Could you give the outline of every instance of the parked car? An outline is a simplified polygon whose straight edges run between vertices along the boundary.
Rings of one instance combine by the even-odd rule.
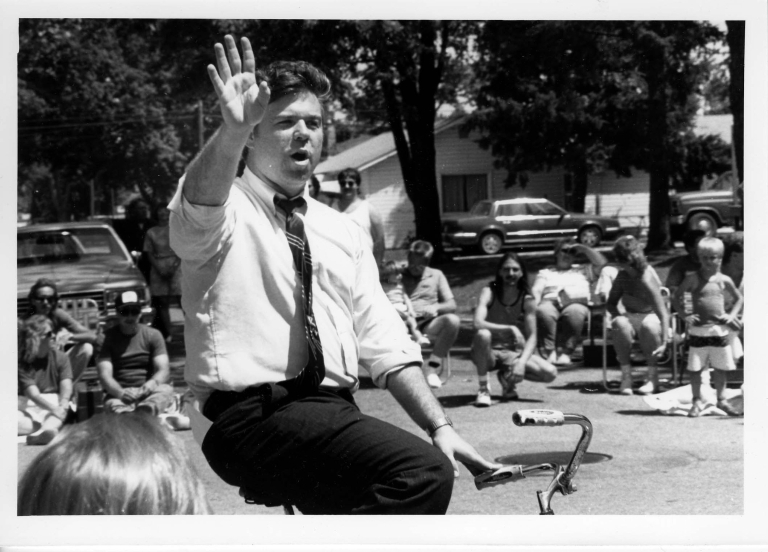
[[[28,294],[33,284],[40,278],[49,278],[57,284],[61,307],[87,326],[94,329],[100,324],[110,326],[116,318],[115,299],[120,292],[131,290],[136,291],[141,301],[142,309],[141,322],[150,323],[154,313],[150,305],[150,292],[146,281],[135,265],[135,261],[109,224],[98,222],[72,222],[29,226],[17,229],[17,315],[22,319],[29,314]]]
[[[570,213],[545,198],[519,198],[500,200],[482,200],[475,204],[468,213],[443,215],[443,241],[445,245],[470,250],[477,248],[485,254],[496,254],[505,246],[516,244],[527,245],[547,245],[562,237],[575,236],[580,243],[593,247],[600,243],[602,239],[614,239],[622,232],[618,219],[595,215]]]
[[[718,228],[726,226],[735,226],[737,218],[743,217],[743,208],[735,192],[739,187],[733,174],[729,171],[721,175],[707,188],[702,190],[673,194],[670,199],[671,203],[671,216],[670,221],[672,236],[681,237],[687,230],[700,229],[706,232],[708,236],[716,235]]]

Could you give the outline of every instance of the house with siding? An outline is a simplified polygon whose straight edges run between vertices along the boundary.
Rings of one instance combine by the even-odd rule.
[[[480,134],[473,133],[463,138],[458,131],[464,121],[464,117],[454,117],[437,123],[435,129],[436,171],[441,213],[466,212],[479,199],[502,199],[522,197],[545,197],[562,206],[567,206],[572,176],[559,166],[549,171],[530,173],[525,189],[519,186],[505,187],[506,170],[493,168],[493,155],[476,144]],[[321,162],[314,171],[324,191],[338,191],[337,174],[345,168],[356,168],[361,173],[361,191],[381,215],[385,228],[385,240],[387,249],[402,248],[415,233],[414,209],[406,193],[392,133],[387,132],[371,138]],[[590,176],[585,205],[585,212],[618,217],[622,225],[628,227],[648,227],[649,174],[635,169],[629,178],[618,177],[612,171]],[[730,143],[732,115],[700,116],[696,126],[696,134],[718,134],[726,143]]]

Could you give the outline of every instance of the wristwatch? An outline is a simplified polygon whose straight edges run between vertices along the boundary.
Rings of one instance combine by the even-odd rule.
[[[452,427],[453,425],[452,421],[446,415],[431,422],[425,429],[428,434],[430,438],[433,437],[434,433],[440,428],[447,425]]]

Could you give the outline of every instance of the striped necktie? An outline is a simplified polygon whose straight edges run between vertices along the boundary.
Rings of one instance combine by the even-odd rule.
[[[292,254],[295,268],[301,283],[302,299],[305,333],[307,339],[308,353],[308,359],[305,367],[296,378],[300,388],[307,391],[317,389],[325,376],[325,368],[322,348],[316,323],[312,308],[312,262],[309,244],[306,238],[303,218],[307,209],[307,204],[303,197],[297,197],[293,199],[287,199],[274,195],[274,205],[286,215],[286,234]]]

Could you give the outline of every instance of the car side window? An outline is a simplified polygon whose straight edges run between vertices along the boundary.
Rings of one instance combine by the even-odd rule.
[[[547,216],[560,215],[564,213],[553,204],[546,202],[542,202],[540,203],[533,203],[527,204],[529,214],[537,216]]]
[[[507,217],[511,216],[515,216],[526,215],[525,204],[500,204],[498,211],[498,216]]]

